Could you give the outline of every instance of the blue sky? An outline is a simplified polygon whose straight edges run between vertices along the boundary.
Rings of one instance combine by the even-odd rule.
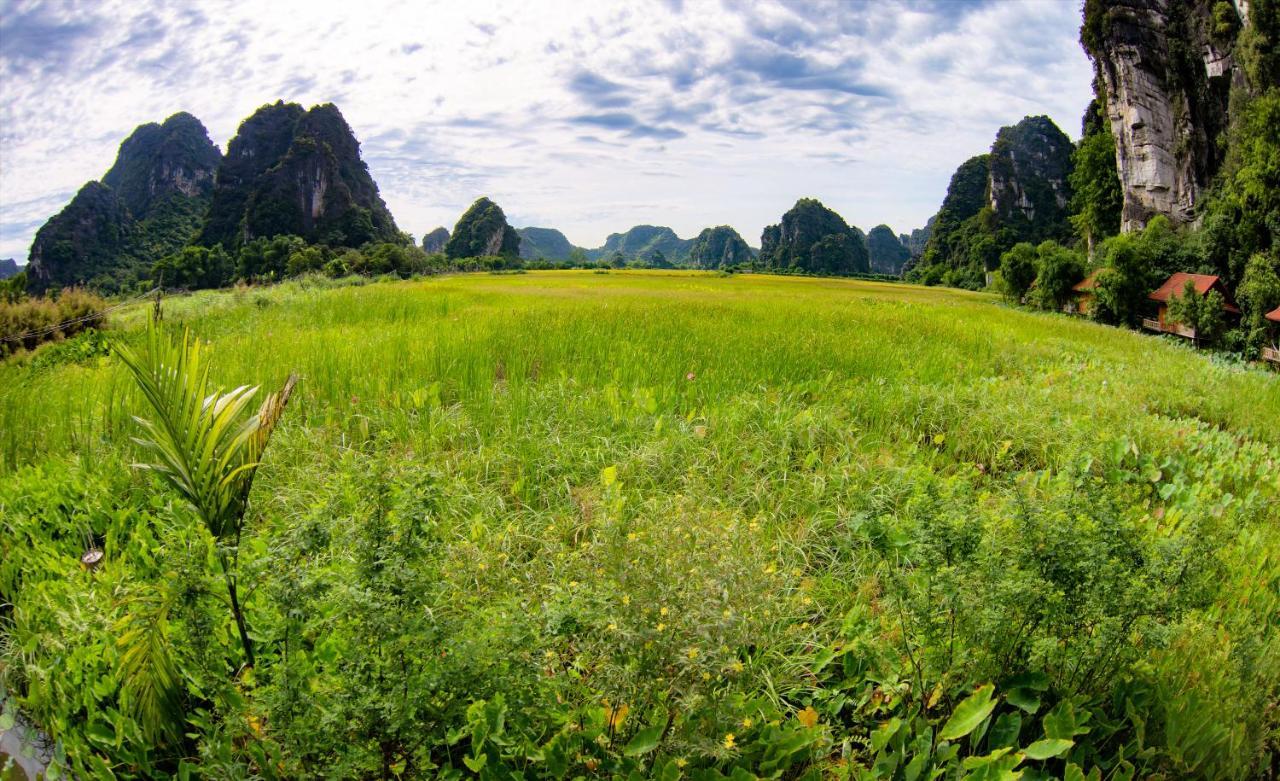
[[[865,230],[883,221],[901,233],[921,225],[937,208],[956,165],[988,148],[998,128],[1030,114],[1047,114],[1075,139],[1090,92],[1091,69],[1078,44],[1078,0],[868,0],[760,0],[545,0],[188,2],[31,2],[0,0],[0,256],[24,260],[36,229],[87,181],[105,174],[121,141],[138,125],[185,109],[201,119],[221,149],[255,107],[281,98],[309,105],[332,101],[341,108],[399,226],[418,236],[440,224],[450,227],[469,203],[482,194],[497,200],[513,224],[558,227],[577,245],[598,246],[608,234],[638,224],[667,224],[687,238],[708,225],[731,224],[756,246],[762,230],[801,196],[817,197]]]

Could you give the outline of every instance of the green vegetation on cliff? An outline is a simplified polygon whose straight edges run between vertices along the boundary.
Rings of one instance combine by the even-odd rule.
[[[750,248],[735,229],[726,225],[703,229],[693,240],[689,248],[687,260],[691,267],[706,269],[716,269],[741,265],[751,262],[753,256]]]
[[[762,233],[759,266],[765,270],[826,275],[844,275],[870,272],[870,267],[865,236],[855,227],[849,226],[840,215],[824,206],[819,200],[802,197],[783,217],[779,224],[767,226]]]
[[[359,154],[359,144],[336,106],[326,103],[305,111],[297,104],[278,102],[261,108],[241,125],[218,172],[213,199],[200,242],[208,247],[218,244],[230,249],[245,241],[279,235],[297,235],[309,242],[341,247],[357,247],[372,241],[396,241],[400,234]]]
[[[514,258],[519,257],[521,238],[515,229],[509,226],[501,208],[486,197],[481,197],[474,202],[460,218],[444,247],[444,255],[453,259],[484,257],[488,256]]]

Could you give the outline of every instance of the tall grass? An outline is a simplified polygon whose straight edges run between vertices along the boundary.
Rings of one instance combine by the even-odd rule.
[[[468,702],[503,698],[540,742],[562,726],[559,704],[628,704],[635,717],[665,710],[691,718],[664,736],[663,756],[724,759],[773,713],[820,713],[835,753],[865,758],[865,726],[894,712],[875,705],[936,682],[940,691],[1002,676],[1001,658],[1054,673],[1063,695],[1151,683],[1139,699],[1165,769],[1231,778],[1263,757],[1280,642],[1254,611],[1280,565],[1274,528],[1280,513],[1280,379],[1160,340],[1061,316],[1016,311],[983,294],[867,282],[686,273],[570,272],[464,276],[350,286],[294,282],[267,289],[209,292],[165,302],[165,320],[212,344],[214,383],[277,386],[294,370],[302,380],[255,485],[242,564],[264,584],[245,603],[267,658],[247,712],[270,721],[289,773],[369,776],[395,762],[456,761],[439,747],[472,716]],[[66,473],[101,489],[93,501],[159,508],[154,486],[130,474],[129,416],[146,410],[120,366],[106,359],[37,369],[0,364],[0,472],[13,481]],[[34,524],[97,523],[71,501],[9,496],[9,509]],[[1079,617],[1063,608],[1061,633],[1024,638],[1002,625],[1055,600],[1079,600]],[[166,569],[201,560],[188,535],[139,546],[169,556]],[[1210,700],[1220,733],[1196,728],[1180,707]],[[140,340],[146,309],[120,316],[118,339]],[[825,680],[814,659],[839,653],[846,684]],[[953,609],[952,646],[934,624]],[[180,637],[235,637],[228,625]],[[426,678],[398,678],[410,658]],[[1076,668],[1089,669],[1092,689],[1073,683]],[[62,648],[33,630],[24,643]],[[866,716],[837,697],[872,703]]]

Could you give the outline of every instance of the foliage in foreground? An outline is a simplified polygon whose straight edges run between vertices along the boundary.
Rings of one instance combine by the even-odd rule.
[[[1003,777],[1249,776],[1274,757],[1280,647],[1274,626],[1280,582],[1274,527],[1278,502],[1275,379],[1214,364],[1188,351],[1078,321],[1043,319],[954,293],[803,280],[632,274],[530,274],[328,289],[283,286],[238,303],[232,292],[190,301],[168,313],[214,344],[219,380],[279,382],[278,365],[299,367],[307,400],[280,428],[253,495],[240,562],[258,665],[239,677],[240,648],[217,568],[218,542],[180,495],[133,469],[127,416],[146,402],[121,390],[116,367],[54,367],[48,381],[78,377],[77,400],[125,394],[101,409],[94,442],[73,455],[49,425],[0,484],[4,547],[24,553],[0,563],[6,692],[57,739],[76,772],[160,777],[182,772],[211,777],[853,777]],[[47,407],[27,411],[33,423],[68,408],[40,373],[4,367]],[[166,679],[179,683],[157,706],[182,716],[178,731],[138,718],[140,698]],[[77,562],[91,544],[108,554],[92,573]],[[807,321],[807,339],[777,341],[781,327]],[[1153,351],[1170,370],[1166,383],[1148,383]],[[355,344],[342,338],[377,326],[382,338]]]

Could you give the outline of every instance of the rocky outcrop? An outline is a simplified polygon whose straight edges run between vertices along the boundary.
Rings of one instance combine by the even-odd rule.
[[[1048,239],[1065,241],[1072,235],[1067,213],[1072,191],[1068,180],[1072,167],[1073,143],[1047,116],[1024,117],[1017,125],[1001,128],[991,149],[987,189],[989,205],[1001,227],[1016,232],[1018,240],[1036,243]]]
[[[203,124],[189,113],[181,112],[170,117],[162,124],[150,123],[140,126],[122,143],[115,163],[102,179],[117,195],[136,219],[147,219],[167,198],[178,197],[200,199],[206,201],[212,192],[215,173],[222,157],[218,150],[212,143]]]
[[[532,227],[527,227],[516,229],[521,241],[519,253],[520,257],[526,259],[557,260],[569,260],[576,247],[570,243],[563,233],[556,229]]]
[[[882,224],[875,227],[866,235],[870,269],[877,274],[899,275],[911,255],[909,251],[894,233],[890,227]]]
[[[89,284],[113,293],[142,263],[137,256],[137,226],[120,198],[106,185],[93,180],[81,188],[66,207],[42,226],[36,233],[29,256],[28,271],[28,290],[42,292],[51,288]]]
[[[729,226],[724,225],[705,229],[693,240],[689,250],[688,259],[689,264],[696,268],[711,269],[734,266],[752,261],[752,251],[736,230]]]
[[[782,217],[780,223],[766,227],[763,232],[759,262],[764,268],[827,275],[843,275],[868,272],[870,268],[865,236],[858,229],[847,224],[839,214],[827,208],[816,199],[802,198]]]
[[[1238,1],[1235,6],[1200,0],[1088,0],[1080,39],[1092,57],[1117,147],[1117,163],[1123,194],[1121,229],[1126,232],[1142,228],[1154,215],[1164,215],[1177,224],[1191,221],[1204,192],[1223,162],[1223,148],[1219,141],[1228,126],[1229,95],[1232,83],[1243,83],[1244,76],[1234,60],[1234,29],[1248,18],[1247,4]]]
[[[217,174],[212,204],[199,241],[208,247],[219,243],[228,248],[256,238],[287,234],[300,236],[309,242],[336,246],[357,247],[371,241],[394,241],[400,234],[360,154],[358,142],[336,106],[327,103],[305,111],[298,104],[278,102],[262,107],[241,125]]]
[[[480,197],[460,218],[444,248],[444,254],[453,259],[488,256],[517,257],[520,249],[520,235],[508,224],[501,208],[486,197]]]
[[[192,241],[210,204],[215,171],[222,157],[199,120],[187,113],[178,113],[159,124],[151,123],[138,127],[121,145],[115,162],[100,181],[87,183],[64,209],[38,230],[30,252],[28,285],[35,293],[53,287],[88,284],[110,293],[117,291],[149,273],[151,264]]]
[[[594,260],[620,257],[627,260],[648,260],[655,257],[662,257],[665,263],[686,263],[692,241],[681,239],[671,228],[663,226],[637,225],[622,233],[610,234],[602,247],[588,251],[588,257]]]
[[[15,259],[10,258],[0,259],[0,280],[8,279],[19,274],[19,268]]]
[[[936,219],[936,215],[928,219],[924,227],[915,229],[909,234],[901,234],[899,238],[901,242],[909,251],[911,258],[918,258],[922,255],[933,230]]]
[[[448,241],[450,234],[446,228],[442,227],[438,227],[423,236],[422,243],[422,249],[428,254],[434,254],[443,252],[444,248]]]
[[[939,212],[930,222],[929,237],[919,261],[911,263],[907,277],[917,281],[975,288],[985,285],[985,274],[998,266],[1000,254],[1018,242],[1069,241],[1072,235],[1069,212],[1074,147],[1067,136],[1046,116],[1027,117],[1015,125],[1001,128],[988,154],[976,156],[963,163],[953,175]]]

